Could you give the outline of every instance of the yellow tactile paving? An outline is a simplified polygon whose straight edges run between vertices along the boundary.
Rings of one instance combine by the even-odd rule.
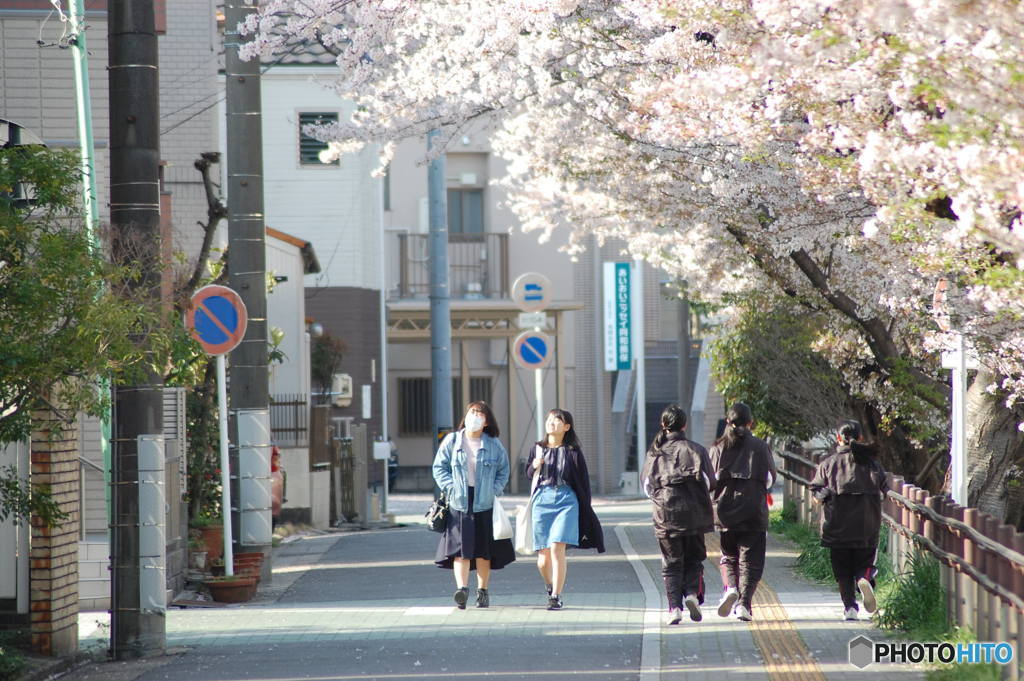
[[[749,624],[754,641],[762,654],[765,670],[772,681],[826,681],[826,677],[790,619],[773,589],[763,579],[759,585],[753,601],[754,619]],[[713,565],[717,565],[721,550],[717,534],[707,534],[706,539],[709,561]]]

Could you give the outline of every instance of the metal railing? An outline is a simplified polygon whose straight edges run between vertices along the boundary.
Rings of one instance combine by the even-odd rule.
[[[457,299],[484,299],[507,298],[510,290],[509,278],[508,233],[484,233],[480,234],[449,234],[448,252],[451,296]],[[428,297],[430,285],[429,274],[427,266],[429,253],[428,234],[398,234],[399,299]]]
[[[883,518],[890,531],[889,549],[896,573],[906,572],[911,557],[915,552],[926,551],[940,561],[942,585],[946,595],[946,612],[951,622],[970,629],[981,642],[1009,642],[1014,648],[1014,661],[1002,668],[1003,679],[1024,679],[1021,655],[1024,650],[1024,533],[975,508],[959,506],[946,495],[932,495],[926,490],[905,482],[903,477],[889,474],[889,490],[883,504]],[[822,454],[814,451],[810,457],[787,451],[779,453],[785,462],[780,474],[785,478],[784,489],[785,498],[793,501],[799,521],[820,527],[821,507],[813,502],[808,486]]]

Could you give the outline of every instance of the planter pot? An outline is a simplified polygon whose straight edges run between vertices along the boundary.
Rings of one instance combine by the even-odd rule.
[[[223,525],[211,525],[199,529],[202,535],[203,542],[206,548],[208,561],[212,561],[222,557],[224,540],[223,535]]]
[[[201,571],[205,571],[207,560],[207,551],[193,551],[189,553],[190,564],[192,568]]]
[[[235,576],[233,577],[221,577],[208,580],[205,583],[209,590],[213,599],[218,602],[233,603],[248,601],[255,593],[256,581],[250,576]]]

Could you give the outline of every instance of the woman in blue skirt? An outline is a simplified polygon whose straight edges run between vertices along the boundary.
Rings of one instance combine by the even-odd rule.
[[[546,437],[532,448],[526,464],[527,475],[534,479],[532,486],[532,517],[534,546],[538,551],[538,569],[545,582],[548,595],[548,610],[559,610],[563,605],[561,596],[567,573],[566,547],[595,548],[602,554],[605,550],[601,525],[591,506],[591,493],[587,466],[574,427],[572,415],[568,411],[553,408],[548,414],[545,424]]]
[[[489,580],[491,571],[500,569],[516,559],[511,539],[493,539],[493,499],[501,495],[510,476],[510,467],[507,453],[499,438],[499,426],[487,402],[476,401],[469,404],[465,415],[457,430],[444,438],[436,454],[432,469],[434,480],[447,497],[450,511],[446,527],[439,541],[435,556],[435,564],[439,567],[453,570],[457,588],[453,597],[458,609],[465,609],[468,598],[469,572],[474,569],[477,574],[476,608],[489,608]]]

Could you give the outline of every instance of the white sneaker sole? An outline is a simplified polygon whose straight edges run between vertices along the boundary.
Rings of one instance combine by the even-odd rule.
[[[734,591],[726,595],[718,606],[717,612],[720,617],[729,617],[735,604],[738,599],[738,592]]]
[[[858,580],[857,585],[862,597],[864,608],[868,613],[874,613],[877,608],[877,603],[871,583],[863,578]]]
[[[689,612],[690,619],[695,622],[700,622],[702,619],[702,613],[697,599],[693,597],[688,597],[684,602],[685,605]]]

